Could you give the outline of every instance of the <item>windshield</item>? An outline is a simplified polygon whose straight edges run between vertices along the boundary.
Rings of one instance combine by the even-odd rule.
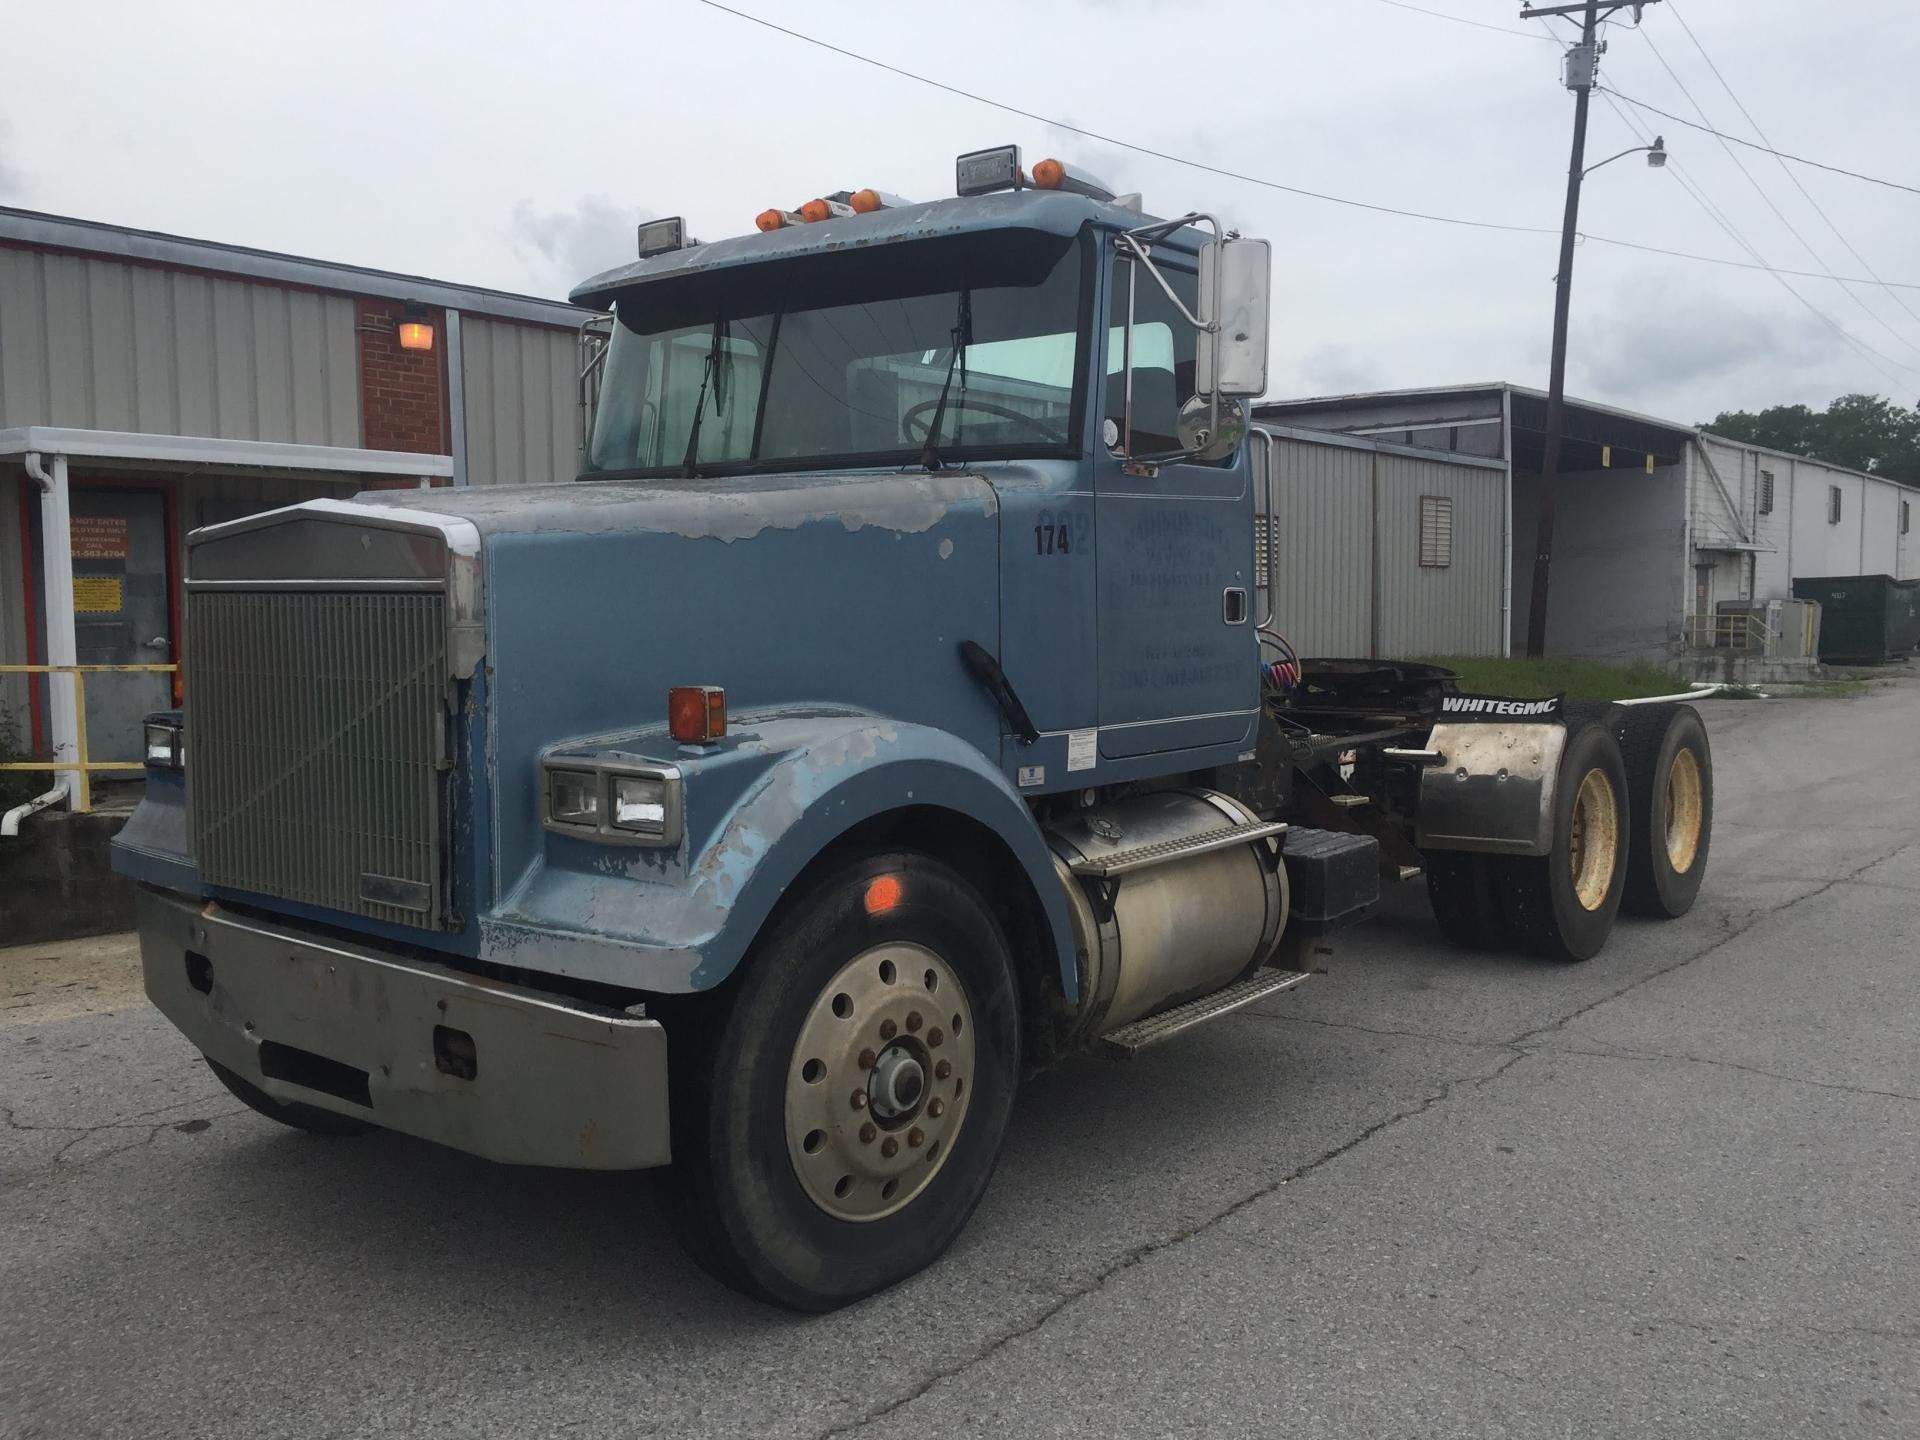
[[[1075,453],[1079,446],[1083,268],[1074,238],[1004,231],[991,237],[919,241],[871,250],[854,249],[660,282],[619,302],[588,457],[589,475],[661,475],[841,464],[876,464]]]

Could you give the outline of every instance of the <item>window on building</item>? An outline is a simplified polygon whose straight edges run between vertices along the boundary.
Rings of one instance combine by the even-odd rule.
[[[1760,470],[1758,482],[1758,513],[1764,515],[1774,513],[1774,473],[1769,470]]]
[[[1831,525],[1836,525],[1840,522],[1842,514],[1842,490],[1837,486],[1829,485],[1828,492],[1827,521]]]
[[[1910,533],[1911,527],[1911,502],[1903,500],[1900,505],[1900,533],[1904,535]]]
[[[1423,567],[1447,567],[1451,565],[1453,501],[1450,497],[1423,495],[1420,499],[1419,564]]]

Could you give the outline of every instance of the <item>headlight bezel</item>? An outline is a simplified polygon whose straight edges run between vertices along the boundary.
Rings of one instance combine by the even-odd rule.
[[[557,755],[543,761],[542,821],[545,831],[599,843],[656,848],[677,848],[684,833],[683,776],[678,765],[579,755]],[[658,784],[661,817],[657,825],[619,822],[615,805],[619,779],[640,779]],[[555,776],[568,780],[579,777],[588,779],[594,799],[593,818],[559,818],[556,814]]]

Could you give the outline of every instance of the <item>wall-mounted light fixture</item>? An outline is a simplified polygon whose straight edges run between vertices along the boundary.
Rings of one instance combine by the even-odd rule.
[[[430,352],[434,345],[434,328],[428,316],[427,307],[417,302],[408,302],[396,327],[399,344],[402,350]]]

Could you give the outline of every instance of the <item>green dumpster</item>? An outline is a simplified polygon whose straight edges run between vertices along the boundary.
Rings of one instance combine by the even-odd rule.
[[[1875,661],[1898,656],[1920,646],[1920,580],[1896,580],[1884,574],[1832,577],[1802,577],[1793,582],[1794,598],[1815,601],[1822,606],[1819,657],[1822,661]]]

